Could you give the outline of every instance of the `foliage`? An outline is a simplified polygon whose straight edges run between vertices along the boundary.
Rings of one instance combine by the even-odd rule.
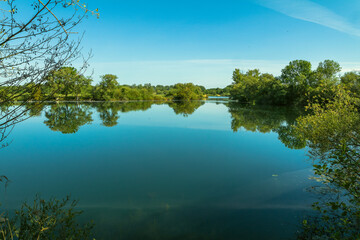
[[[179,83],[174,86],[174,88],[169,92],[168,96],[170,96],[175,100],[187,101],[192,100],[199,100],[203,98],[203,93],[200,87],[196,86],[195,85],[191,83],[186,83],[184,84],[180,83]]]
[[[0,224],[0,239],[6,240],[7,239],[13,240],[20,239],[54,240],[93,239],[92,232],[93,225],[91,224],[80,225],[76,221],[77,216],[81,214],[81,211],[76,211],[75,208],[77,204],[77,201],[70,201],[69,197],[62,200],[51,199],[47,201],[37,196],[33,203],[33,204],[24,203],[19,211],[17,210],[14,217],[9,217],[3,218]]]
[[[25,1],[7,0],[2,2],[0,9],[2,17],[0,24],[0,102],[13,104],[17,100],[23,101],[10,111],[0,112],[0,131],[6,132],[6,129],[12,126],[26,117],[26,112],[29,108],[22,108],[29,101],[39,101],[44,95],[41,88],[46,81],[46,77],[51,73],[70,63],[82,55],[78,36],[72,34],[85,17],[90,13],[98,16],[98,10],[90,11],[80,1],[74,0],[48,0],[44,2],[40,0],[34,1]],[[83,67],[87,66],[87,57],[84,57]],[[64,90],[67,95],[67,88],[65,86]]]
[[[322,202],[318,202],[314,204],[314,209],[319,212],[319,216],[304,221],[304,230],[300,236],[301,239],[308,239],[309,236],[316,236],[328,239],[359,239],[360,217],[360,116],[356,99],[351,96],[351,93],[342,87],[338,87],[333,97],[324,103],[318,100],[308,106],[308,110],[311,111],[311,115],[299,118],[296,130],[307,142],[307,144],[310,148],[310,155],[314,162],[314,171],[320,181],[331,189],[332,199]]]
[[[115,100],[114,93],[115,88],[119,86],[119,84],[117,81],[117,76],[111,74],[108,74],[101,76],[101,80],[94,90],[95,92],[94,94],[96,99],[108,101]]]
[[[258,69],[250,70],[245,73],[241,73],[239,69],[234,70],[233,79],[234,83],[230,93],[232,98],[241,102],[248,103],[256,103],[272,105],[283,105],[285,102],[286,87],[281,84],[280,80],[276,79],[273,75],[269,74],[261,74]]]
[[[260,73],[259,69],[250,70],[245,73],[241,72],[239,69],[235,69],[233,73],[233,83],[230,90],[230,95],[232,99],[245,103],[275,105],[305,105],[315,96],[323,95],[321,96],[327,99],[333,92],[335,87],[340,83],[338,75],[341,69],[340,65],[336,62],[331,60],[326,60],[318,65],[317,69],[313,70],[310,62],[303,60],[296,60],[291,62],[282,70],[282,74],[278,77],[265,73]]]
[[[211,96],[230,96],[230,93],[231,85],[230,85],[223,88],[216,88],[204,89],[203,91],[206,95]]]
[[[360,97],[360,72],[347,72],[349,73],[345,73],[341,78],[341,83],[346,86],[348,90],[349,90],[353,93],[356,94],[357,97]]]
[[[59,94],[65,95],[66,100],[70,94],[77,97],[75,98],[79,101],[79,94],[83,95],[89,88],[92,80],[84,77],[83,75],[79,74],[77,70],[72,67],[63,67],[58,70],[52,71],[47,77],[47,81],[44,88],[48,95],[50,95],[54,92],[57,94],[54,96],[59,96]]]

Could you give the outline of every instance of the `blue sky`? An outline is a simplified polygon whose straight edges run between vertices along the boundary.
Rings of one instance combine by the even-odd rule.
[[[108,73],[116,74],[121,84],[141,84],[145,83],[160,84],[173,84],[179,82],[192,82],[209,87],[223,87],[231,83],[232,72],[235,67],[245,70],[255,68],[278,75],[283,67],[291,60],[304,59],[311,61],[315,67],[321,60],[332,59],[341,63],[344,71],[360,70],[360,2],[356,0],[341,1],[337,0],[233,0],[213,1],[209,0],[157,1],[142,0],[132,1],[104,1],[86,0],[88,8],[99,8],[101,18],[89,17],[78,29],[86,31],[83,45],[85,50],[92,49],[94,56],[90,61],[91,67],[94,71],[94,78],[97,82],[100,75]]]

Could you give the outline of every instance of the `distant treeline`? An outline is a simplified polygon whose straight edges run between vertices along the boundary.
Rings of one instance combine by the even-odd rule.
[[[326,99],[332,99],[335,94],[336,90],[340,85],[351,91],[358,98],[360,94],[360,72],[348,72],[342,75],[339,74],[341,70],[339,63],[331,60],[326,60],[320,63],[317,68],[313,70],[310,62],[303,60],[296,60],[290,62],[282,71],[281,75],[277,77],[267,73],[260,73],[259,69],[250,70],[246,72],[242,72],[237,68],[233,73],[233,82],[230,88],[230,95],[232,99],[245,103],[275,105],[306,105],[316,97],[319,101]]]
[[[5,101],[11,96],[13,101],[36,100],[34,101],[45,100],[70,101],[81,101],[86,100],[91,101],[118,101],[141,100],[196,100],[205,99],[208,95],[230,95],[230,89],[224,89],[218,88],[210,89],[190,83],[180,83],[169,86],[158,85],[154,86],[150,84],[138,85],[120,85],[116,75],[108,74],[101,76],[101,80],[97,85],[92,85],[92,79],[79,73],[77,69],[72,67],[65,67],[53,72],[46,77],[44,83],[40,85],[33,85],[29,84],[21,86],[3,87],[0,88],[0,100]]]
[[[215,88],[207,89],[203,86],[196,85],[192,83],[180,83],[168,86],[147,84],[141,85],[120,85],[116,75],[108,74],[101,76],[101,80],[97,85],[92,84],[92,79],[81,74],[74,67],[64,67],[48,75],[43,84],[31,86],[31,83],[26,85],[0,88],[0,102],[12,101],[39,100],[74,101],[120,101],[143,100],[198,100],[205,99],[209,96],[228,96],[232,99],[244,103],[270,105],[307,105],[308,101],[312,101],[315,96],[319,99],[332,99],[337,87],[342,86],[348,89],[356,96],[360,96],[360,72],[350,72],[340,75],[341,68],[338,62],[327,60],[320,63],[314,71],[310,62],[303,60],[296,60],[290,62],[282,71],[280,76],[276,77],[271,74],[263,73],[256,69],[245,72],[235,69],[232,78],[234,83],[224,88]]]

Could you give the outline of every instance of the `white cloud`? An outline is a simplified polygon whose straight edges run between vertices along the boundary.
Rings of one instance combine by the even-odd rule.
[[[263,6],[274,10],[294,18],[314,23],[321,25],[343,32],[356,36],[360,36],[360,29],[354,26],[350,23],[343,17],[335,13],[323,6],[308,0],[256,0],[254,1]]]
[[[342,73],[354,71],[360,71],[360,62],[343,62],[340,64],[342,67]]]

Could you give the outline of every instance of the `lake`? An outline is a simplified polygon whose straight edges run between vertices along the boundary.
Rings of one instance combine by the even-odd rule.
[[[54,104],[43,105],[30,112],[31,118],[16,125],[8,140],[11,145],[1,150],[1,172],[11,180],[6,189],[2,189],[2,207],[6,209],[18,208],[24,200],[31,201],[37,193],[46,198],[51,196],[62,198],[68,195],[79,200],[79,206],[84,212],[80,221],[94,220],[97,239],[294,239],[304,216],[309,210],[314,197],[306,189],[311,186],[312,168],[302,144],[293,137],[289,127],[300,114],[296,109],[243,106],[232,101],[205,101],[163,103],[139,102],[120,103]]]

